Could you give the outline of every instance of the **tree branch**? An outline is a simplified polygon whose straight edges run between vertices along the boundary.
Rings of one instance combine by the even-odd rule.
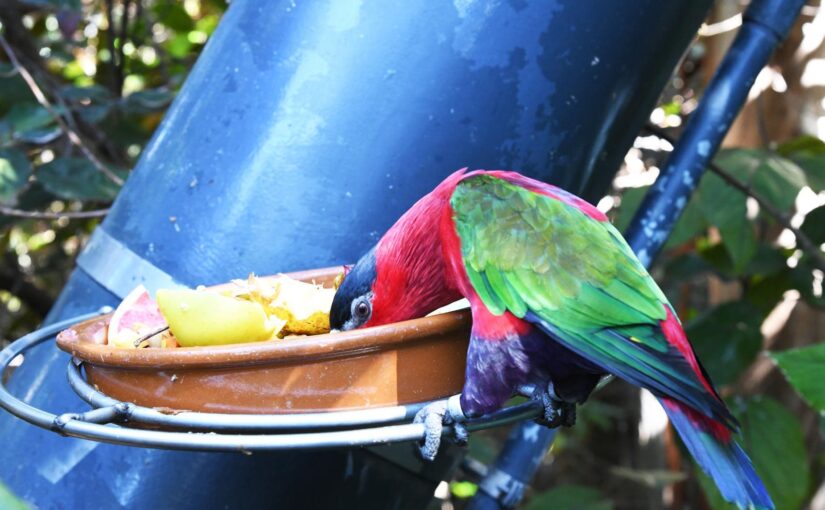
[[[61,129],[70,141],[81,150],[81,151],[97,169],[113,182],[122,187],[124,181],[105,166],[89,148],[85,144],[75,130],[69,126],[62,116],[53,107],[26,67],[22,65],[16,54],[3,35],[0,33],[0,44],[14,67],[15,67],[30,89],[38,102],[51,114]]]
[[[791,217],[778,209],[766,199],[743,182],[739,180],[711,160],[707,165],[711,171],[720,177],[724,182],[755,200],[763,210],[775,219],[779,224],[793,233],[801,250],[811,257],[816,267],[825,271],[825,257],[819,247],[806,235],[802,231],[791,224]],[[645,130],[675,146],[676,141],[662,129],[652,124],[646,124]]]
[[[56,213],[52,212],[28,211],[0,205],[0,215],[22,218],[37,219],[58,219],[62,218],[75,219],[93,218],[106,216],[109,212],[109,208],[94,210]]]

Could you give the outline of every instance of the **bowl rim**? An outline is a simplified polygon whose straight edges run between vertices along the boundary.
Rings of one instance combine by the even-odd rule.
[[[273,365],[301,364],[335,358],[356,356],[410,346],[435,337],[443,336],[468,328],[471,322],[469,310],[465,309],[406,321],[356,330],[280,340],[274,340],[213,346],[179,347],[172,349],[127,349],[81,341],[79,334],[65,334],[69,331],[89,327],[94,323],[108,320],[112,314],[108,314],[74,324],[57,335],[57,346],[80,360],[98,366],[125,369],[179,369],[226,368],[264,364]],[[301,280],[327,279],[339,273],[344,269],[340,266],[282,274]],[[219,288],[225,284],[209,287]],[[270,278],[278,275],[261,277]]]

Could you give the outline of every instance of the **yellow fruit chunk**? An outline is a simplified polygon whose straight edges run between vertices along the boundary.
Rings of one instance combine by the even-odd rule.
[[[260,304],[271,318],[278,318],[286,322],[278,337],[290,335],[315,335],[329,332],[329,312],[335,292],[335,288],[326,288],[321,285],[299,281],[284,275],[263,279],[250,274],[246,280],[233,280],[234,288],[223,292],[228,295]]]
[[[301,335],[311,335],[329,332],[329,312],[336,289],[330,289],[320,286],[295,280],[284,276],[280,276],[274,280],[275,296],[269,303],[267,307],[270,313],[286,321],[284,329],[285,333]]]
[[[180,345],[184,347],[214,345],[261,341],[274,338],[286,322],[274,317],[270,318],[262,306],[258,303],[227,296],[205,290],[172,290],[162,289],[157,292],[157,301],[161,312],[169,324],[171,330]]]

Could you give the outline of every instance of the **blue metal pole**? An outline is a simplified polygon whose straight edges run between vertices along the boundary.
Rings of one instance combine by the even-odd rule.
[[[662,173],[644,199],[626,233],[626,238],[643,264],[649,266],[656,257],[699,182],[706,166],[718,149],[730,126],[744,103],[752,84],[779,42],[783,40],[801,10],[804,0],[754,0],[745,12],[743,24],[729,50],[705,92],[702,102],[691,116],[677,145],[665,164]]]
[[[743,25],[706,91],[700,105],[692,115],[678,144],[670,156],[661,175],[645,198],[625,235],[631,247],[645,266],[649,267],[661,249],[699,180],[703,172],[742,106],[751,86],[775,48],[786,37],[805,0],[754,0],[745,12]],[[467,506],[467,510],[499,510],[513,507],[520,501],[524,487],[533,477],[547,448],[552,444],[558,429],[544,429],[536,431],[534,423],[522,423],[515,426],[489,474],[482,480],[479,491]]]

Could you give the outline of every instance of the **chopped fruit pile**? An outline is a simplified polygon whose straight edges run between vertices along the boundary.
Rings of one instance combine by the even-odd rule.
[[[144,287],[140,286],[131,292],[113,314],[108,330],[108,345],[125,348],[150,347],[204,346],[272,340],[294,335],[311,335],[329,332],[329,311],[336,289],[295,280],[283,275],[263,280],[251,275],[245,280],[234,280],[230,286],[219,290],[200,287],[196,290],[184,289],[162,289],[157,291],[157,302],[153,301]]]

